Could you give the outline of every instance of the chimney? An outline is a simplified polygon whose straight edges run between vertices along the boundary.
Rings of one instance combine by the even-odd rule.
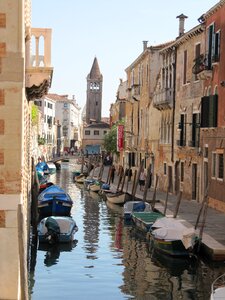
[[[179,18],[179,31],[178,35],[179,37],[183,35],[185,30],[184,27],[184,23],[186,18],[189,18],[183,14],[180,15],[175,18]]]
[[[144,52],[147,48],[148,41],[143,41],[143,50]]]

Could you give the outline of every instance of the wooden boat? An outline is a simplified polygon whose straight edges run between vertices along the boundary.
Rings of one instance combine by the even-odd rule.
[[[47,188],[53,185],[54,185],[54,183],[46,181],[46,182],[41,183],[39,187],[39,194],[45,190]]]
[[[119,192],[115,193],[106,193],[106,195],[107,201],[108,201],[115,204],[123,204],[125,203],[126,193],[122,192]]]
[[[220,276],[212,283],[211,290],[211,295],[210,300],[220,300],[225,299],[225,272],[224,274]]]
[[[95,192],[99,192],[101,188],[101,183],[99,181],[95,181],[93,184],[89,184],[89,190]]]
[[[79,170],[74,170],[76,171],[72,171],[72,174],[73,178],[80,175],[81,173],[81,171]]]
[[[85,178],[84,182],[84,186],[86,189],[90,189],[89,188],[90,185],[95,183],[96,181],[97,180],[91,177],[87,177],[88,178]]]
[[[74,240],[74,236],[78,229],[76,223],[72,217],[64,216],[50,216],[52,217],[47,217],[41,220],[38,225],[37,228],[38,236],[40,244],[41,243],[47,243],[51,244],[60,243],[66,243],[71,242]]]
[[[78,183],[82,183],[83,184],[86,178],[87,177],[83,174],[81,174],[79,175],[74,177],[74,181]]]
[[[50,215],[61,216],[69,216],[73,203],[73,202],[70,196],[62,189],[59,186],[55,185],[51,185],[45,189],[39,194],[38,199],[38,208],[39,214],[43,217],[52,216]]]
[[[162,218],[164,216],[160,213],[156,212],[132,212],[132,220],[137,228],[142,231],[145,232],[149,232],[153,224],[158,218]]]
[[[152,211],[151,206],[149,203],[142,201],[127,201],[124,205],[123,213],[124,219],[124,220],[126,223],[130,223],[131,220],[132,222],[132,213],[135,212],[150,212]]]
[[[56,172],[56,165],[52,162],[47,162],[49,174],[55,174]]]
[[[152,225],[151,232],[151,236],[153,240],[153,248],[165,254],[176,257],[183,257],[190,256],[198,240],[198,236],[196,230],[187,227],[179,220],[172,218],[163,217],[159,219]]]

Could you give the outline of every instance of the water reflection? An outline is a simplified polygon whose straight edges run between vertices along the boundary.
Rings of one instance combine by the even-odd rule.
[[[62,168],[50,179],[68,191],[74,202],[72,210],[72,215],[76,222],[79,229],[75,236],[76,240],[73,245],[57,245],[53,247],[46,245],[39,245],[30,274],[31,299],[79,299],[105,299],[109,300],[132,299],[138,300],[171,299],[189,299],[202,300],[209,299],[211,283],[218,273],[225,272],[225,267],[222,263],[218,264],[209,264],[198,259],[188,260],[175,259],[153,251],[151,245],[141,233],[131,226],[124,226],[122,215],[123,207],[106,202],[95,193],[85,190],[82,185],[79,186],[73,182],[72,173],[76,168],[72,162],[62,164]]]
[[[38,250],[46,252],[45,256],[44,261],[45,266],[50,267],[58,263],[61,251],[62,252],[71,252],[73,248],[75,248],[77,244],[77,242],[79,241],[75,240],[70,243],[58,244],[50,245],[46,243],[39,244]]]

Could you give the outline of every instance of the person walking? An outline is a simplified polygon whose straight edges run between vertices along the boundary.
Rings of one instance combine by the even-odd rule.
[[[111,167],[111,182],[113,183],[114,182],[115,172],[115,167],[113,164]]]
[[[144,191],[146,176],[146,175],[144,171],[144,169],[142,169],[139,177],[139,181],[140,191]]]

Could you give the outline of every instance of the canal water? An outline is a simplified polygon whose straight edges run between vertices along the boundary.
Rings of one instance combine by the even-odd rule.
[[[171,258],[154,252],[150,244],[146,241],[144,236],[138,232],[132,227],[128,227],[123,224],[122,207],[115,205],[109,205],[96,194],[85,190],[82,185],[78,185],[73,182],[72,173],[76,168],[75,161],[62,163],[61,170],[51,176],[51,180],[66,190],[75,202],[72,209],[72,215],[76,222],[79,229],[75,236],[75,240],[72,244],[58,245],[54,246],[38,245],[38,249],[33,249],[32,253],[29,283],[30,287],[30,299],[35,300],[64,300],[115,300],[126,299],[147,300],[196,299],[206,300],[210,298],[210,290],[212,281],[220,274],[225,272],[225,263],[210,263],[198,258],[189,260]]]

